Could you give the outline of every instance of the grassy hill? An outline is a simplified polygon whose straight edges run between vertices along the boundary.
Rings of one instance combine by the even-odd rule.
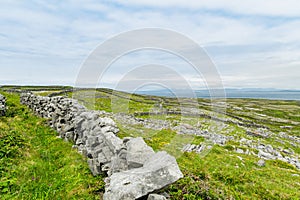
[[[165,150],[176,157],[179,165],[185,177],[177,182],[164,189],[174,199],[300,199],[300,170],[288,163],[280,160],[266,160],[264,167],[256,164],[261,159],[254,155],[258,150],[254,148],[248,148],[242,143],[241,139],[251,140],[256,144],[270,145],[274,148],[290,150],[296,158],[300,153],[299,143],[292,139],[300,136],[300,101],[265,100],[247,99],[227,99],[225,105],[223,100],[217,100],[212,108],[210,100],[206,99],[180,99],[141,95],[134,95],[122,92],[105,89],[92,90],[88,89],[71,91],[70,88],[46,87],[16,87],[16,92],[23,90],[31,90],[38,95],[62,95],[76,98],[89,109],[104,110],[108,112],[124,112],[141,119],[164,120],[175,126],[180,123],[188,124],[204,131],[206,130],[235,138],[224,145],[215,144],[205,157],[193,152],[181,152],[181,147],[189,143],[199,145],[205,141],[204,137],[180,134],[170,129],[156,130],[136,124],[127,124],[116,120],[120,129],[119,137],[142,136],[147,144],[155,150]],[[103,191],[104,186],[103,177],[91,177],[85,159],[75,151],[71,149],[72,144],[63,141],[55,136],[58,135],[46,125],[46,121],[35,116],[25,107],[19,104],[18,94],[1,92],[8,98],[8,114],[0,119],[1,180],[0,187],[0,196],[6,199],[98,199]],[[198,107],[201,112],[198,116],[181,110],[190,110]],[[236,149],[248,150],[254,154],[239,154]],[[10,87],[1,87],[3,91],[15,91]],[[217,121],[221,128],[216,130],[212,128]],[[269,133],[268,138],[262,135],[261,131]],[[288,137],[283,137],[282,132]]]
[[[90,172],[86,160],[81,155],[71,148],[72,144],[66,142],[56,137],[57,133],[47,126],[46,121],[33,115],[27,108],[19,103],[19,96],[15,94],[1,93],[7,97],[7,101],[8,111],[6,117],[0,117],[0,195],[1,199],[98,199],[104,188],[104,183],[102,177],[93,177]]]

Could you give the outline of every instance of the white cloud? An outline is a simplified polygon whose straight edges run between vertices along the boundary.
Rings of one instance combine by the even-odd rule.
[[[185,8],[193,10],[205,9],[206,10],[221,10],[230,13],[240,14],[245,15],[247,14],[252,15],[280,16],[292,17],[296,16],[300,16],[300,5],[299,1],[295,0],[284,0],[286,1],[278,0],[263,0],[265,1],[257,0],[246,0],[242,1],[236,0],[214,0],[206,1],[184,0],[186,1],[178,0],[166,0],[162,1],[144,0],[128,0],[124,3],[126,1],[117,0],[115,1],[119,3],[125,5],[149,6],[153,7],[170,8]]]
[[[167,0],[158,2],[147,0],[137,0],[107,2],[105,3],[92,0],[84,1],[69,0],[52,2],[40,1],[25,2],[17,1],[2,1],[0,9],[0,53],[1,85],[16,80],[30,82],[31,78],[33,82],[47,83],[55,80],[59,83],[74,82],[80,64],[95,47],[105,40],[116,34],[133,29],[148,27],[157,27],[171,29],[186,35],[205,47],[224,78],[224,82],[227,87],[252,85],[256,87],[265,85],[283,88],[299,88],[300,60],[300,2],[292,0],[283,1],[275,0],[268,0],[264,1],[252,0],[239,1],[233,0],[223,1],[219,0],[205,1],[195,1]],[[156,60],[174,67],[189,79],[191,84],[201,80],[193,77],[193,72],[183,63],[174,58],[168,58],[163,55],[148,54],[123,61],[123,64],[135,66],[142,63],[149,64]],[[31,72],[30,79],[21,75]],[[38,73],[33,70],[44,69]],[[259,75],[268,72],[268,76]],[[59,73],[55,75],[52,70]]]

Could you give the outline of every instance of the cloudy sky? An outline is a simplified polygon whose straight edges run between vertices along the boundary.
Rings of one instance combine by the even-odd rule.
[[[9,84],[35,84],[49,85],[55,84],[74,85],[81,67],[90,54],[103,42],[118,34],[136,29],[155,27],[175,31],[195,41],[205,50],[217,69],[225,87],[250,88],[269,88],[300,89],[300,2],[295,0],[246,0],[242,1],[232,0],[212,0],[208,1],[180,0],[131,0],[123,1],[119,0],[103,1],[90,0],[80,1],[71,0],[61,1],[27,1],[1,0],[0,15],[0,85]],[[195,90],[205,85],[201,76],[195,74],[190,65],[181,59],[167,52],[156,50],[141,50],[125,55],[113,63],[99,84],[108,87],[115,87],[120,79],[127,77],[132,77],[136,79],[141,70],[135,70],[139,73],[128,76],[129,71],[136,67],[154,64],[166,66],[181,74]],[[153,72],[155,79],[173,80],[175,76],[163,73],[159,76],[159,70]],[[148,77],[151,82],[151,72]]]

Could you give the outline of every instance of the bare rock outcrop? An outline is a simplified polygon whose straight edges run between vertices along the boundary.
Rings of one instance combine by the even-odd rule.
[[[6,110],[6,98],[2,95],[0,93],[0,116],[5,116]]]
[[[164,187],[170,184],[183,177],[183,176],[176,162],[175,158],[171,156],[165,152],[157,152],[144,163],[143,167],[117,173],[115,173],[107,179],[107,184],[106,191],[104,195],[104,199],[115,200],[123,200],[136,199],[144,196],[151,192]]]

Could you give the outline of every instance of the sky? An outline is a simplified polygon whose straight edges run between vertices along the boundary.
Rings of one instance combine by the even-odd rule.
[[[216,68],[225,88],[265,88],[300,89],[300,2],[295,0],[246,0],[242,1],[232,0],[212,0],[208,1],[180,0],[165,0],[161,1],[147,0],[131,0],[123,1],[119,0],[103,1],[92,0],[40,1],[1,0],[0,15],[0,85],[14,84],[19,85],[76,85],[76,81],[83,64],[90,54],[106,41],[121,33],[144,28],[155,28],[171,30],[187,37],[196,42],[207,54]],[[131,52],[115,60],[97,84],[101,86],[115,88],[125,76],[127,82],[133,81],[137,79],[148,79],[153,82],[160,80],[169,81],[175,83],[171,86],[181,88],[176,78],[178,74],[194,89],[201,89],[207,85],[203,74],[195,72],[192,66],[181,58],[169,52],[156,49],[144,49]],[[160,70],[158,66],[166,66],[175,72],[170,75],[170,70]],[[146,66],[150,66],[148,71],[137,70]],[[129,41],[121,41],[121,43],[129,44]]]

